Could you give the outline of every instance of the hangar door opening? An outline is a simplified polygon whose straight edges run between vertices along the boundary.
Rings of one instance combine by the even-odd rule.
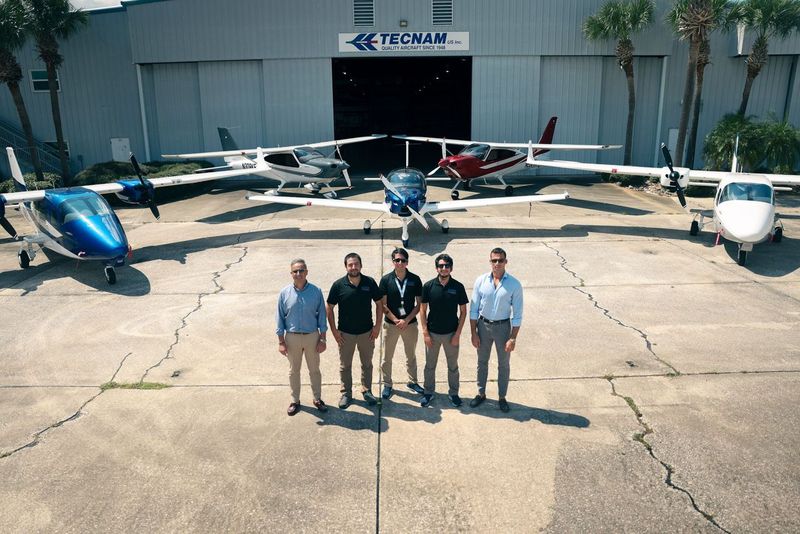
[[[470,139],[471,129],[471,102],[472,66],[471,57],[448,57],[417,58],[334,58],[332,62],[333,76],[334,132],[337,139],[367,135],[375,133]],[[383,173],[404,165],[405,149],[401,141],[394,138],[347,146],[342,149],[344,156],[357,175]],[[428,173],[440,158],[441,148],[432,144],[424,143],[411,146],[410,164]]]

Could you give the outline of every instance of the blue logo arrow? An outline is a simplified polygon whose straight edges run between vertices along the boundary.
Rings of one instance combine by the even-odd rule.
[[[373,38],[378,34],[374,33],[363,33],[358,35],[351,41],[349,41],[346,43],[351,44],[359,50],[364,51],[374,51],[378,50],[374,46],[378,41]]]

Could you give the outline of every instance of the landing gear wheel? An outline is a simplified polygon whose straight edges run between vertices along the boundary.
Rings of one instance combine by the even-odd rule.
[[[21,268],[26,269],[30,266],[30,257],[26,250],[19,250],[18,256],[19,264]]]
[[[699,225],[697,221],[692,221],[690,228],[690,232],[689,230],[691,236],[695,236],[698,235],[699,229]]]
[[[447,220],[445,219],[443,219],[441,225],[442,232],[445,234],[449,233],[449,224]]]
[[[409,246],[409,240],[401,240],[404,248]]]
[[[370,234],[371,230],[371,224],[369,220],[364,221],[363,230],[366,235]]]
[[[451,196],[452,200],[458,200],[459,198],[459,192],[456,190],[455,190],[451,192]]]
[[[772,241],[776,243],[780,243],[782,240],[783,229],[780,227],[778,227],[774,229],[774,230],[772,238]]]
[[[109,285],[114,285],[117,280],[115,268],[112,266],[106,266],[104,270],[105,277]]]
[[[737,260],[738,265],[743,266],[744,266],[746,262],[747,252],[748,251],[740,250],[738,252],[738,262]]]
[[[506,186],[504,190],[505,196],[512,196],[513,194],[513,187],[509,185],[510,186]]]

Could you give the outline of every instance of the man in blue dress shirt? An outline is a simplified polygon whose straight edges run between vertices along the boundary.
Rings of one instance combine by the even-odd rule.
[[[325,301],[320,289],[307,281],[308,268],[304,259],[293,259],[290,266],[293,282],[282,289],[279,296],[276,314],[276,333],[278,337],[278,351],[289,359],[290,367],[289,377],[291,392],[291,402],[287,410],[289,416],[295,415],[300,410],[300,370],[304,353],[310,377],[314,406],[321,412],[326,412],[327,408],[321,397],[320,353],[325,351],[327,326]]]
[[[499,407],[504,412],[508,412],[510,408],[506,398],[510,373],[510,354],[515,348],[523,316],[523,291],[521,283],[515,278],[506,272],[507,256],[503,248],[494,248],[490,253],[491,272],[478,276],[475,282],[470,307],[470,320],[472,344],[478,351],[477,380],[478,394],[469,404],[474,408],[480,405],[486,398],[486,385],[488,373],[488,365],[493,343],[496,348],[498,364],[498,379]]]

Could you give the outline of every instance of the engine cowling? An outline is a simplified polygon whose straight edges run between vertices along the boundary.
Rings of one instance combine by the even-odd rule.
[[[661,186],[667,189],[674,190],[676,186],[675,180],[671,175],[671,170],[667,167],[662,167],[660,178],[660,182]],[[689,179],[688,174],[690,169],[677,167],[673,169],[679,176],[677,180],[677,184],[684,190],[688,185]]]
[[[118,180],[117,183],[123,187],[123,191],[114,193],[119,199],[128,204],[146,206],[150,200],[154,197],[154,186],[147,180],[144,185],[137,179]]]

